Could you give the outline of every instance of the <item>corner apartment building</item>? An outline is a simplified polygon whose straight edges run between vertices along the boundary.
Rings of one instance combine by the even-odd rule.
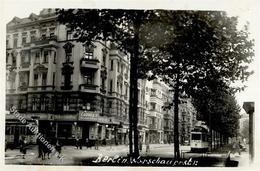
[[[28,122],[33,124],[38,130],[41,133],[48,138],[57,138],[68,144],[74,143],[75,137],[92,140],[97,139],[102,140],[106,139],[108,143],[117,144],[124,144],[128,142],[128,116],[129,82],[130,65],[129,57],[118,50],[115,45],[108,42],[95,42],[91,45],[87,45],[76,41],[71,31],[63,25],[57,22],[57,18],[54,9],[43,9],[39,15],[32,14],[27,18],[21,18],[15,17],[7,25],[6,50],[6,110],[8,111],[11,106],[15,106],[19,112]],[[6,137],[8,142],[17,143],[22,135],[27,136],[28,141],[35,142],[35,138],[32,134],[31,136],[27,126],[22,124],[11,114],[6,114]]]

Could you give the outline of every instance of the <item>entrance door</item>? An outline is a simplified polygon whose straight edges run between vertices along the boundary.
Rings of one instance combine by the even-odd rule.
[[[82,136],[83,142],[85,142],[87,137],[89,140],[89,126],[88,125],[84,125],[82,128]]]
[[[17,146],[19,145],[19,134],[20,136],[19,131],[19,126],[15,126],[14,129],[15,127],[14,132],[14,145]]]

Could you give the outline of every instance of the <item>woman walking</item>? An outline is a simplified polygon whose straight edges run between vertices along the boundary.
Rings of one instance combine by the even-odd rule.
[[[23,136],[21,140],[20,141],[20,152],[22,153],[23,159],[25,159],[26,151],[26,146],[27,142],[24,136]]]

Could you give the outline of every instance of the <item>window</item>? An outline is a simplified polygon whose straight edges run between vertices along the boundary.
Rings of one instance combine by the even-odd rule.
[[[58,137],[61,137],[66,138],[64,137],[68,138],[72,136],[72,125],[70,124],[65,124],[61,123],[63,124],[59,124],[57,134],[58,132]]]
[[[124,65],[121,65],[121,73],[123,74],[124,69]]]
[[[36,40],[36,31],[32,31],[30,32],[30,36],[31,42],[37,41]]]
[[[104,67],[106,65],[106,61],[107,51],[104,47],[102,50],[102,60]]]
[[[110,80],[110,91],[112,94],[113,86],[113,80]]]
[[[71,60],[72,53],[70,52],[71,53],[66,53],[66,62],[70,62]]]
[[[113,71],[113,60],[111,60],[110,70]]]
[[[42,76],[42,86],[46,86],[47,84],[46,80],[47,82],[47,73],[43,73]]]
[[[16,48],[17,48],[17,47],[18,43],[17,45],[18,41],[18,38],[14,38],[13,43],[13,47]]]
[[[156,90],[155,89],[151,89],[151,96],[156,96]]]
[[[35,111],[40,110],[40,106],[39,99],[37,97],[33,97],[32,100],[32,110]]]
[[[42,32],[41,35],[42,40],[45,40],[46,39],[46,35],[47,29],[44,29],[40,32]]]
[[[69,31],[71,30],[67,31],[67,37],[66,35],[67,39],[68,40],[73,40],[73,35],[71,31]]]
[[[44,54],[43,63],[48,63],[48,51],[44,51]]]
[[[21,57],[21,63],[29,63],[30,62],[30,58],[28,54],[27,55],[25,54],[24,53]]]
[[[6,40],[6,47],[9,48],[9,40]]]
[[[56,52],[54,52],[53,63],[56,64]]]
[[[37,86],[38,84],[38,74],[34,74],[34,86]]]
[[[64,98],[63,101],[63,111],[69,111],[69,98]]]
[[[26,37],[22,37],[22,43],[23,45],[26,44]]]
[[[16,57],[14,56],[12,56],[12,65],[15,66],[16,66]]]
[[[51,28],[49,29],[50,33],[50,38],[54,38],[55,36],[55,28]]]
[[[35,55],[35,63],[40,63],[40,52],[36,52]]]
[[[201,140],[201,134],[192,134],[192,138],[190,139],[195,140]]]
[[[128,87],[129,86],[125,85],[125,96],[129,95],[128,94]]]
[[[84,54],[84,58],[87,59],[93,59],[93,52],[85,52]]]
[[[156,108],[156,104],[154,103],[150,103],[150,108],[151,110],[155,110]]]
[[[41,38],[42,36],[42,40],[45,40],[46,38],[46,34],[42,34]]]
[[[93,77],[94,79],[93,74],[94,73],[87,72],[89,73],[85,73],[87,74],[83,76],[84,85],[85,84],[90,85],[93,85],[93,80],[94,82]]]
[[[118,61],[117,71],[120,72],[120,63]]]
[[[53,76],[52,85],[55,86],[55,73],[54,71]]]
[[[87,59],[94,59],[93,54],[94,49],[93,49],[92,45],[87,46],[89,45],[84,45],[84,49],[85,47],[84,52],[84,58]]]
[[[37,41],[36,40],[36,36],[35,35],[31,35],[31,42]]]
[[[105,80],[106,79],[102,78],[101,83],[101,87],[104,91],[105,89]]]
[[[41,111],[47,111],[48,109],[48,104],[49,102],[48,97],[41,97],[41,102],[40,103],[41,107]]]

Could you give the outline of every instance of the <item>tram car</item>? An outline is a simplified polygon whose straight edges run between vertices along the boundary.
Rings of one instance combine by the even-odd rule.
[[[209,141],[209,130],[207,126],[205,125],[196,125],[191,132],[191,145],[190,143],[191,148],[191,152],[207,152],[209,149],[209,144],[210,146],[208,139]]]

